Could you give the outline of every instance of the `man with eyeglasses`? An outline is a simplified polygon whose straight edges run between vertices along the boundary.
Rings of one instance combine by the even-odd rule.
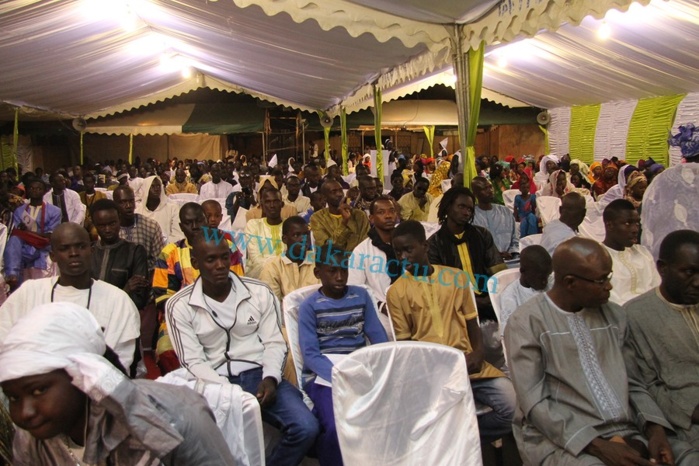
[[[572,238],[560,244],[553,254],[554,285],[551,290],[528,301],[511,316],[505,329],[506,348],[517,399],[517,409],[513,423],[513,432],[525,463],[546,466],[579,466],[676,464],[664,429],[645,429],[648,439],[641,435],[636,424],[637,414],[631,409],[628,379],[622,350],[627,331],[627,316],[618,305],[609,302],[613,264],[610,255],[601,244],[586,238]]]
[[[617,199],[608,204],[603,213],[603,219],[605,227],[605,238],[603,243],[612,258],[614,276],[612,280],[612,287],[610,300],[616,304],[623,305],[628,301],[644,293],[660,284],[660,277],[656,269],[652,256],[645,246],[638,244],[640,224],[640,216],[631,202],[625,199]]]

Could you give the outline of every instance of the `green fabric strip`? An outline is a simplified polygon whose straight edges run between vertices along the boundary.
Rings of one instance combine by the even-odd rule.
[[[668,139],[679,103],[684,99],[685,95],[675,95],[657,97],[639,100],[630,121],[626,147],[626,159],[628,163],[634,164],[639,160],[651,157],[657,162],[669,166],[669,154]]]
[[[347,120],[346,109],[342,106],[340,115],[341,127],[341,145],[342,167],[342,171],[343,175],[348,175],[348,145],[347,124]]]
[[[383,181],[383,158],[382,145],[381,130],[382,108],[382,93],[380,88],[375,84],[373,85],[374,97],[374,108],[375,110],[374,115],[375,137],[377,154],[376,157],[376,170],[378,178]]]
[[[569,151],[571,159],[578,159],[590,165],[594,160],[594,153],[596,129],[602,105],[598,104],[597,105],[575,106],[571,108],[571,116],[569,138]],[[555,154],[560,157],[566,154]]]
[[[480,113],[484,58],[485,45],[482,41],[478,50],[470,49],[467,54],[468,60],[469,86],[469,97],[470,109],[468,122],[466,158],[464,162],[464,183],[470,188],[471,181],[477,174],[475,163],[475,144]]]

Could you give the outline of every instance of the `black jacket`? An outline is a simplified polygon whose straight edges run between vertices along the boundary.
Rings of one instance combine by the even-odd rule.
[[[112,246],[102,246],[98,241],[93,244],[91,261],[92,277],[106,282],[123,290],[129,279],[134,276],[140,275],[151,281],[152,279],[148,272],[147,253],[143,246],[123,240]],[[148,302],[150,295],[151,287],[139,292],[127,293],[138,309],[142,310]],[[102,269],[102,260],[107,255],[106,267]]]

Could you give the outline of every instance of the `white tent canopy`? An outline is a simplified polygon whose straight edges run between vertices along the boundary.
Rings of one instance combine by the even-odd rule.
[[[592,34],[599,23],[585,15],[602,18],[610,8],[627,9],[632,0],[535,0],[524,2],[509,0],[447,0],[433,3],[419,0],[178,0],[7,0],[0,3],[0,101],[66,115],[96,117],[132,109],[202,87],[246,93],[279,104],[306,110],[347,108],[349,112],[373,106],[371,84],[377,82],[388,100],[418,90],[441,72],[450,71],[453,42],[459,38],[466,48],[484,41],[488,45],[484,78],[484,96],[497,102],[514,105],[529,104],[545,107],[699,91],[697,57],[691,52],[699,34],[695,24],[699,8],[694,0],[651,1],[649,20],[635,27],[633,21],[618,27],[607,14],[612,30],[610,39],[599,43]],[[526,42],[526,50],[507,57],[508,67],[497,66],[504,60],[498,54],[518,45],[496,45],[566,24]],[[582,29],[572,26],[583,21]]]

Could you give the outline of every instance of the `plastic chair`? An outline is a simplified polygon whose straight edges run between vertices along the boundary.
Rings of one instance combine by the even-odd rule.
[[[560,217],[559,209],[561,204],[561,199],[553,196],[537,196],[536,199],[537,209],[541,220],[544,226],[545,225]]]
[[[419,465],[436,464],[449,465],[482,466],[480,439],[472,392],[464,357],[460,351],[446,346],[421,342],[398,342],[373,345],[353,352],[333,367],[333,402],[338,436],[344,464]]]
[[[527,247],[533,245],[537,245],[541,243],[541,241],[543,234],[533,234],[520,239],[520,252]]]
[[[503,191],[503,198],[505,206],[511,211],[514,212],[514,202],[516,195],[520,194],[520,189],[510,189]]]
[[[301,288],[290,293],[284,297],[283,303],[284,323],[287,333],[291,355],[293,360],[297,378],[297,386],[303,394],[306,405],[312,410],[313,403],[303,390],[302,372],[303,370],[303,357],[299,343],[298,320],[299,307],[307,297],[319,289],[320,285],[316,284]],[[374,304],[376,310],[389,338],[395,335],[391,320],[379,312],[378,307],[378,302],[370,289],[364,285],[354,285],[364,288],[369,294]]]

